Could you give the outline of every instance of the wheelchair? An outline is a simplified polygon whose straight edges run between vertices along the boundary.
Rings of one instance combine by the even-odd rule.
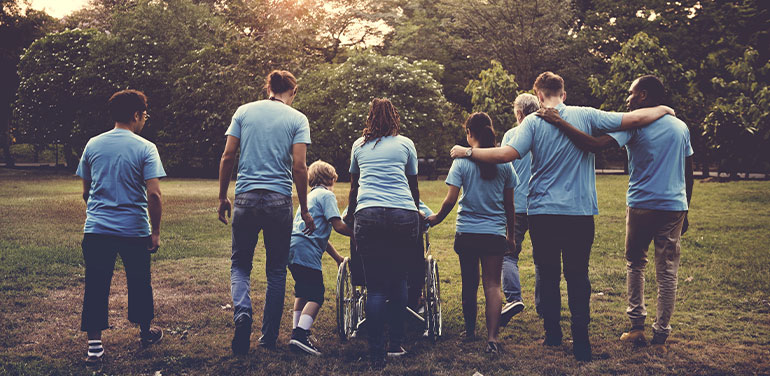
[[[366,288],[361,257],[357,253],[351,238],[351,257],[347,258],[339,265],[336,286],[336,313],[338,333],[342,341],[347,341],[358,336],[361,329],[365,327],[366,319],[365,313],[366,297]],[[436,259],[431,255],[428,231],[424,231],[420,242],[424,244],[423,253],[423,259],[424,277],[419,298],[419,308],[417,313],[408,307],[404,307],[409,313],[405,314],[417,317],[424,326],[423,336],[428,338],[435,343],[442,335],[442,322],[439,267]]]

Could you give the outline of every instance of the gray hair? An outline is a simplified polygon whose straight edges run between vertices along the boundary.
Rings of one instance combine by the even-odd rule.
[[[539,101],[537,97],[531,94],[525,93],[517,96],[513,103],[514,109],[522,112],[525,117],[530,114],[539,110]]]

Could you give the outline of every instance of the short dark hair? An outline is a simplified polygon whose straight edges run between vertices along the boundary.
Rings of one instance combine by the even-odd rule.
[[[293,74],[285,70],[275,70],[268,74],[266,79],[265,88],[274,94],[280,94],[293,89],[297,86],[296,79]]]
[[[660,79],[653,75],[644,75],[637,79],[636,89],[639,91],[645,91],[647,94],[645,104],[649,106],[655,106],[663,104],[665,102],[666,96],[665,87]]]
[[[137,90],[132,90],[122,90],[115,93],[111,96],[108,102],[108,106],[111,117],[114,121],[124,123],[129,123],[132,121],[133,117],[136,112],[142,112],[147,110],[147,98],[145,94]]]
[[[547,71],[540,74],[536,79],[534,83],[534,87],[535,91],[540,92],[544,95],[548,97],[554,96],[558,95],[562,93],[564,89],[564,82],[563,78],[556,74],[549,71]]]

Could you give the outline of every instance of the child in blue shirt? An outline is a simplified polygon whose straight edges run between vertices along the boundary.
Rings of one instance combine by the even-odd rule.
[[[324,301],[324,289],[321,261],[324,252],[329,253],[339,265],[343,259],[329,241],[332,228],[339,233],[348,236],[352,236],[352,231],[342,220],[332,188],[337,179],[335,168],[324,161],[316,161],[308,167],[308,180],[311,190],[308,194],[308,207],[316,227],[315,231],[308,235],[304,233],[305,224],[298,210],[295,217],[291,238],[288,267],[295,282],[295,297],[292,335],[289,344],[292,349],[318,356],[322,355],[309,338],[310,329]]]

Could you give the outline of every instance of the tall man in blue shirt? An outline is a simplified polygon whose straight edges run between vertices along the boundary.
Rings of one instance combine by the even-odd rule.
[[[687,214],[693,186],[692,161],[693,150],[690,143],[690,135],[686,124],[673,116],[664,116],[646,127],[638,129],[611,133],[596,138],[582,132],[561,119],[554,110],[542,116],[560,129],[582,149],[594,152],[605,148],[626,146],[628,155],[630,176],[627,197],[626,246],[628,306],[626,311],[631,323],[631,329],[621,336],[621,340],[640,345],[645,344],[644,325],[646,314],[644,299],[644,269],[647,263],[647,248],[654,239],[656,273],[658,292],[656,321],[653,325],[653,344],[663,345],[671,332],[670,319],[673,312],[677,285],[677,273],[680,257],[680,236],[688,229]],[[646,75],[635,80],[630,87],[627,105],[630,110],[654,107],[664,102],[665,88],[656,76]]]
[[[536,288],[541,296],[540,313],[544,320],[545,338],[544,345],[559,346],[563,336],[559,325],[561,302],[560,289],[561,265],[563,260],[572,325],[573,351],[577,360],[591,361],[591,349],[588,332],[590,317],[590,282],[588,276],[589,257],[594,237],[594,215],[599,214],[595,184],[594,154],[577,148],[564,134],[537,116],[528,116],[520,126],[516,136],[506,144],[498,148],[475,149],[456,146],[451,151],[452,157],[469,157],[483,162],[500,163],[510,162],[532,152],[532,170],[528,198],[528,215],[530,235],[533,245],[533,258],[539,278]],[[663,106],[641,109],[628,113],[610,113],[586,107],[567,106],[562,102],[567,98],[562,77],[550,72],[544,72],[535,80],[534,89],[542,107],[554,107],[564,119],[584,131],[594,134],[641,127],[674,110]]]
[[[143,345],[155,344],[163,337],[161,329],[149,326],[154,316],[150,268],[150,255],[158,250],[162,205],[159,179],[166,176],[157,149],[154,144],[139,136],[149,116],[147,112],[147,98],[143,93],[133,90],[124,90],[116,93],[108,100],[109,111],[115,123],[114,129],[90,139],[85,148],[76,173],[83,179],[83,197],[87,204],[86,217],[82,247],[86,270],[81,330],[88,332],[88,354],[86,365],[97,365],[102,361],[104,353],[101,341],[101,331],[108,328],[108,305],[110,285],[117,254],[121,257],[125,268],[128,292],[128,317],[130,322],[139,324],[141,329],[140,338]]]

